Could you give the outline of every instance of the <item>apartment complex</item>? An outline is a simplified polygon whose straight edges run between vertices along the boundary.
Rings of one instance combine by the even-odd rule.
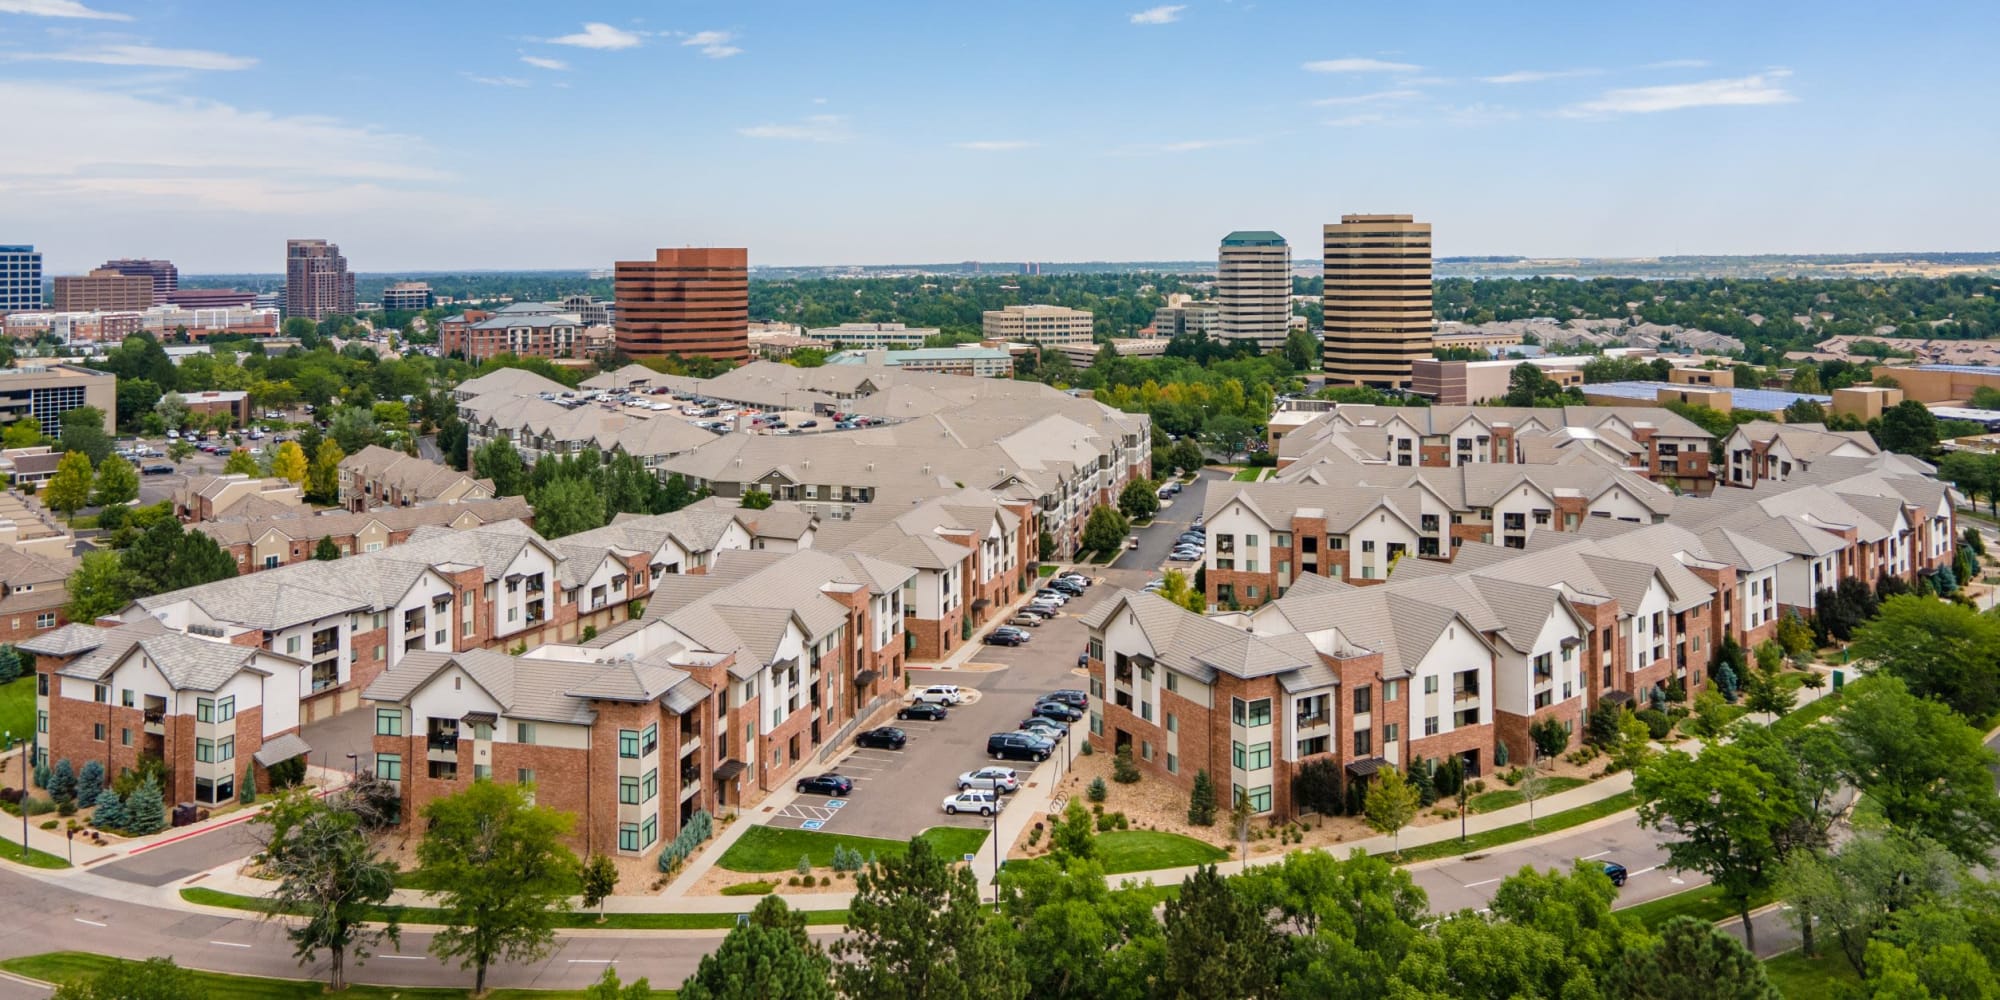
[[[1263,352],[1281,348],[1288,334],[1291,315],[1291,262],[1289,245],[1274,231],[1235,231],[1224,237],[1219,246],[1216,293],[1219,315],[1216,336],[1225,341],[1255,343]]]
[[[159,304],[169,301],[169,296],[178,291],[178,269],[171,261],[156,259],[116,259],[107,261],[99,268],[130,276],[145,276],[152,282],[152,298],[150,304]]]
[[[1783,481],[1808,470],[1822,457],[1865,458],[1880,453],[1880,448],[1866,431],[1835,432],[1827,430],[1824,424],[1809,422],[1782,424],[1765,421],[1754,421],[1737,425],[1722,444],[1727,470],[1723,482],[1731,486],[1752,487],[1766,480]]]
[[[1665,523],[1588,514],[1568,529],[1537,532],[1521,545],[1466,543],[1451,562],[1403,558],[1379,586],[1354,586],[1328,576],[1304,574],[1254,609],[1200,617],[1153,595],[1122,593],[1086,614],[1092,692],[1091,741],[1104,750],[1130,744],[1141,768],[1185,791],[1200,770],[1246,796],[1259,813],[1294,817],[1293,780],[1306,761],[1332,761],[1348,782],[1366,782],[1379,768],[1457,755],[1474,775],[1489,767],[1502,743],[1513,759],[1526,759],[1529,726],[1555,718],[1579,738],[1587,709],[1608,698],[1629,704],[1655,702],[1677,683],[1692,696],[1709,682],[1708,666],[1725,638],[1751,647],[1773,635],[1781,614],[1811,614],[1814,594],[1850,576],[1873,583],[1883,573],[1913,580],[1949,563],[1954,542],[1951,496],[1923,464],[1897,456],[1826,460],[1808,478],[1683,501]],[[1223,501],[1225,518],[1263,502],[1251,488]]]
[[[244,503],[220,518],[201,521],[190,526],[214,539],[233,558],[240,574],[271,570],[315,559],[322,540],[331,539],[341,557],[377,552],[406,542],[419,530],[427,527],[465,530],[504,520],[532,522],[532,511],[522,497],[430,503],[407,507],[382,507],[355,512],[329,511],[316,513],[305,507],[270,510],[257,503]]]
[[[40,547],[18,547],[4,536],[19,533],[19,527],[10,523],[0,523],[0,643],[14,644],[60,627],[68,623],[64,608],[68,601],[67,580],[80,562],[66,551],[48,552]],[[69,542],[68,536],[54,536]]]
[[[381,305],[384,311],[420,311],[430,308],[434,302],[434,296],[429,285],[424,282],[396,282],[388,285],[383,291]]]
[[[291,515],[309,512],[299,485],[281,477],[255,477],[245,474],[224,474],[216,476],[190,475],[172,496],[176,516],[186,523],[196,523],[229,517]]]
[[[340,462],[340,490],[342,506],[348,510],[359,511],[380,507],[410,507],[419,504],[487,499],[493,498],[493,483],[435,462],[376,445],[370,445]]]
[[[912,350],[922,348],[926,340],[942,335],[939,328],[910,328],[901,323],[844,323],[831,327],[813,328],[805,332],[807,337],[824,344],[852,350]]]
[[[1686,493],[1705,494],[1714,488],[1716,474],[1710,463],[1710,433],[1668,409],[1646,406],[1572,406],[1557,408],[1471,407],[1391,407],[1339,404],[1292,426],[1277,442],[1278,465],[1288,477],[1293,466],[1329,463],[1425,468],[1486,464],[1558,465],[1584,462],[1626,469]]]
[[[676,414],[601,404],[581,397],[599,391],[587,381],[582,394],[536,376],[533,380],[551,388],[529,388],[533,384],[520,379],[510,386],[497,385],[461,401],[457,410],[468,426],[469,446],[474,451],[496,439],[508,439],[529,466],[548,456],[570,456],[593,450],[605,455],[620,453],[632,455],[659,475],[664,461],[714,441],[714,434],[694,426]],[[638,379],[658,374],[637,365],[616,373],[623,378],[615,391],[624,391],[644,384]],[[638,368],[645,376],[628,375],[630,368]],[[614,380],[602,374],[595,379]],[[461,393],[474,382],[460,386]]]
[[[739,363],[748,360],[748,279],[747,250],[740,248],[659,249],[651,261],[618,261],[615,266],[616,348],[634,357],[705,356]]]
[[[285,317],[303,317],[317,321],[329,315],[352,315],[355,311],[355,280],[338,246],[323,239],[294,239],[287,241],[284,313]]]
[[[1431,358],[1433,326],[1431,227],[1408,215],[1343,215],[1340,223],[1324,226],[1323,368],[1330,383],[1405,389],[1411,383],[1413,363]]]
[[[985,311],[982,315],[984,338],[989,341],[1032,343],[1047,347],[1052,347],[1091,342],[1094,328],[1094,315],[1088,311],[1044,304],[1009,305],[1002,309]]]
[[[105,433],[115,433],[116,409],[116,379],[114,375],[71,364],[23,364],[0,370],[0,421],[10,422],[24,416],[35,417],[45,429],[57,428],[62,413],[84,406],[96,407],[103,412]]]
[[[52,310],[59,313],[137,311],[151,307],[154,301],[154,282],[151,276],[144,274],[128,275],[112,269],[98,269],[81,276],[57,276],[53,283]]]
[[[523,357],[568,358],[582,356],[581,339],[584,325],[578,314],[551,303],[522,302],[510,304],[494,312],[470,310],[440,320],[440,350],[447,355],[459,355],[470,361],[479,362],[500,354],[512,354]]]
[[[0,245],[0,314],[25,311],[40,311],[43,307],[42,254],[31,245]]]

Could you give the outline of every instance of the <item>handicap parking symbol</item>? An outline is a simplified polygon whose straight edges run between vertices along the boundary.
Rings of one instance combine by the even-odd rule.
[[[847,804],[846,800],[838,799],[831,799],[825,802],[825,807],[829,809],[838,809],[842,808]]]
[[[803,821],[801,825],[804,830],[818,830],[823,827],[824,821],[815,819]]]

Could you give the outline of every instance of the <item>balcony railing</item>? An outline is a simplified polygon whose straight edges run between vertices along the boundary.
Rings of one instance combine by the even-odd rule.
[[[1452,691],[1454,705],[1463,705],[1477,703],[1480,698],[1480,690],[1476,687],[1456,687]]]
[[[1326,725],[1330,720],[1330,713],[1324,712],[1296,715],[1296,727],[1303,729]]]
[[[427,749],[435,751],[455,751],[458,743],[458,737],[453,735],[447,735],[431,734],[426,741]]]

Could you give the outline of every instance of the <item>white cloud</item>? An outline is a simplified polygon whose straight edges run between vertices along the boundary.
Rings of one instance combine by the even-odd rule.
[[[257,65],[258,59],[205,50],[156,48],[152,46],[127,44],[108,44],[93,47],[54,52],[30,52],[8,53],[4,58],[16,61],[52,61],[124,66],[143,66],[190,70],[242,70]]]
[[[1423,67],[1413,64],[1392,62],[1368,58],[1343,58],[1308,62],[1301,65],[1305,71],[1319,73],[1411,73],[1420,71]]]
[[[1259,140],[1249,137],[1230,137],[1230,138],[1186,140],[1166,143],[1128,145],[1112,150],[1110,154],[1130,156],[1186,153],[1253,144]]]
[[[77,0],[0,0],[0,13],[17,14],[46,17],[119,21],[132,21],[131,15],[92,9]]]
[[[1382,123],[1388,120],[1386,116],[1380,114],[1371,113],[1353,115],[1340,118],[1326,120],[1322,123],[1331,127],[1356,127]]]
[[[741,48],[728,44],[734,37],[732,33],[720,31],[701,31],[688,36],[680,42],[684,46],[700,47],[703,55],[717,59],[727,58],[742,52]]]
[[[1479,125],[1517,120],[1521,115],[1518,111],[1504,106],[1476,102],[1468,105],[1444,108],[1445,119],[1450,123],[1460,125]]]
[[[752,138],[820,142],[844,142],[852,137],[847,128],[844,116],[823,114],[813,115],[794,123],[771,123],[739,128],[737,133]]]
[[[1595,117],[1622,114],[1653,113],[1699,107],[1766,105],[1794,102],[1797,98],[1776,82],[1790,75],[1789,71],[1775,70],[1764,74],[1683,84],[1609,90],[1596,99],[1570,106],[1561,112],[1567,117]]]
[[[1317,99],[1311,102],[1315,106],[1330,107],[1360,105],[1408,100],[1423,96],[1422,92],[1414,89],[1396,89],[1365,94]]]
[[[1708,60],[1702,59],[1670,59],[1647,64],[1640,68],[1648,70],[1678,69],[1685,68],[1706,68],[1709,64]]]
[[[561,60],[524,54],[520,56],[521,62],[534,67],[547,70],[558,71],[567,70],[569,67],[567,63]]]
[[[1602,71],[1595,69],[1585,68],[1579,69],[1548,71],[1520,70],[1494,76],[1482,77],[1483,82],[1491,84],[1508,85],[1596,75]]]
[[[978,140],[955,143],[955,148],[967,150],[991,152],[1013,151],[1037,147],[1040,143],[1030,140]]]
[[[488,86],[518,88],[524,88],[532,86],[531,81],[522,78],[501,76],[486,76],[478,75],[467,72],[462,74],[468,81]]]
[[[1178,20],[1181,12],[1188,7],[1184,4],[1179,5],[1162,5],[1131,14],[1129,18],[1130,23],[1137,25],[1158,25],[1170,23]]]
[[[599,50],[620,50],[640,46],[642,39],[637,33],[617,28],[601,22],[586,22],[581,32],[546,39],[548,43]]]

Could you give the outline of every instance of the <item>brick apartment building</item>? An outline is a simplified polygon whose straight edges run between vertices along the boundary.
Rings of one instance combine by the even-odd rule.
[[[359,512],[334,511],[318,513],[303,508],[256,516],[240,510],[221,519],[198,522],[191,527],[213,538],[236,562],[239,573],[251,573],[283,567],[314,559],[321,540],[331,538],[342,557],[375,552],[407,542],[418,531],[426,527],[465,530],[505,519],[532,524],[532,509],[519,497],[418,505],[414,507],[385,507]]]
[[[340,462],[341,504],[352,512],[381,507],[405,507],[428,503],[489,499],[493,497],[493,482],[402,452],[375,445],[370,445]]]

